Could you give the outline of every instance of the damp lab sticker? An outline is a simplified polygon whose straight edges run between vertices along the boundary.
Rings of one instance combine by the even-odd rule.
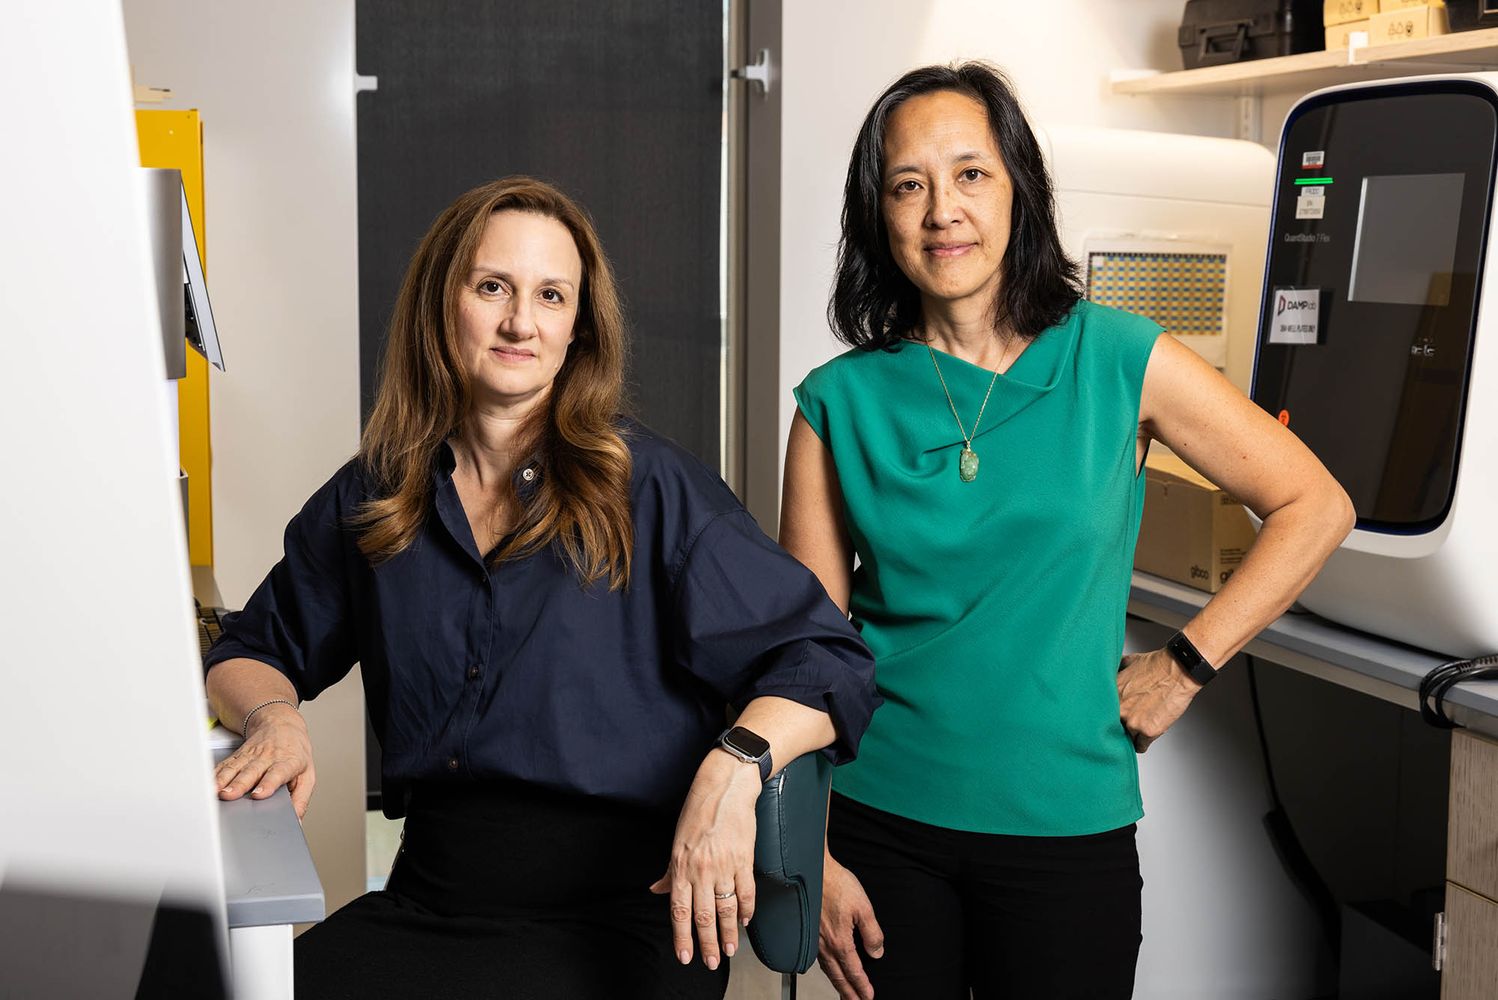
[[[1274,291],[1271,303],[1271,316],[1268,342],[1272,344],[1315,344],[1319,342],[1320,288],[1279,288]]]

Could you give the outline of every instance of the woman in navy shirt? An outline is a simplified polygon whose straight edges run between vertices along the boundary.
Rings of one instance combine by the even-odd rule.
[[[245,743],[217,769],[221,798],[263,798],[285,783],[301,815],[316,783],[308,732],[297,708],[360,663],[371,717],[381,744],[385,813],[406,818],[403,848],[386,891],[361,897],[297,940],[298,996],[721,997],[741,927],[753,916],[754,803],[765,776],[800,754],[825,747],[837,762],[850,759],[877,703],[870,653],[814,577],[767,538],[719,478],[671,442],[618,415],[625,329],[610,270],[589,220],[563,193],[518,176],[467,192],[439,216],[412,259],[394,312],[380,392],[359,453],[308,501],[286,530],[284,555],[208,656],[207,691],[221,721],[246,733]],[[730,705],[740,727],[717,742]]]

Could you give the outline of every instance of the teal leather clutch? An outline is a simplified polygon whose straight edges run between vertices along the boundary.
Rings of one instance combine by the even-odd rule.
[[[808,970],[816,959],[821,905],[825,830],[832,764],[820,751],[794,759],[763,787],[756,806],[757,823],[754,866],[756,885],[755,913],[747,929],[750,943],[762,963],[775,972],[799,974]]]

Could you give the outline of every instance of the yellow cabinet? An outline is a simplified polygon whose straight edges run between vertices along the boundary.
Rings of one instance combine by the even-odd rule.
[[[187,352],[187,376],[179,382],[180,466],[188,476],[189,554],[192,566],[213,566],[208,364],[202,356],[191,350]],[[201,120],[197,111],[142,109],[136,111],[141,166],[180,170],[198,244],[197,250],[206,267],[204,194]]]

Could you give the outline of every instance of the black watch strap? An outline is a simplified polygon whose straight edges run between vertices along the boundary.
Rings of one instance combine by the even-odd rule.
[[[1165,648],[1192,680],[1204,686],[1217,676],[1217,671],[1200,653],[1182,631],[1177,631],[1167,642]]]
[[[773,770],[773,766],[769,743],[764,738],[744,727],[734,726],[721,734],[717,742],[718,747],[745,762],[757,764],[761,781],[768,781]]]

